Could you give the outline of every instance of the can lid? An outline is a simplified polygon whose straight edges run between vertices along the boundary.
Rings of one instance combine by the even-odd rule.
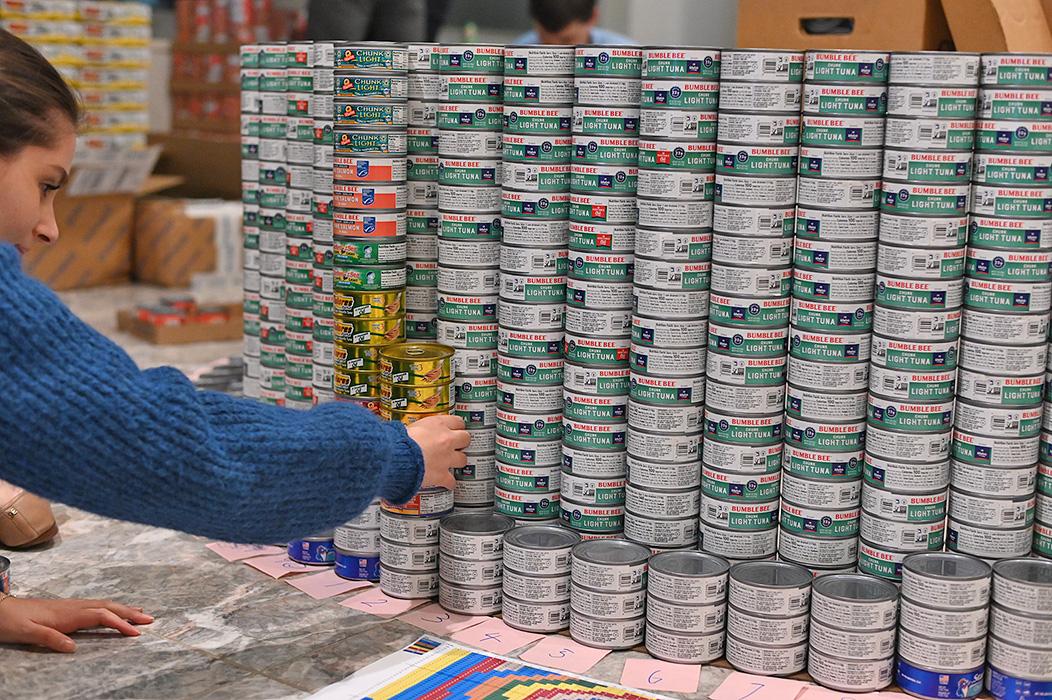
[[[650,552],[646,547],[624,540],[609,539],[611,540],[593,540],[582,542],[573,548],[572,557],[589,563],[609,565],[633,565],[646,563],[650,556]]]
[[[728,561],[721,557],[695,550],[680,550],[663,552],[652,557],[650,563],[650,570],[680,577],[703,578],[718,576],[728,572],[731,566]]]
[[[950,552],[920,552],[906,557],[903,561],[903,570],[922,576],[960,580],[979,579],[988,578],[991,574],[991,567],[983,561],[977,558],[962,554]]]
[[[440,525],[441,529],[444,533],[471,534],[499,534],[504,533],[514,528],[514,522],[510,517],[490,512],[461,512],[443,518]]]
[[[811,585],[813,575],[804,567],[786,562],[772,561],[757,561],[738,564],[732,567],[730,573],[731,579],[750,585],[772,588],[797,588]]]
[[[399,343],[394,345],[384,347],[381,352],[382,356],[391,359],[408,361],[437,360],[453,357],[454,351],[452,347],[436,343]]]
[[[525,525],[517,527],[506,533],[504,541],[505,546],[511,545],[530,550],[552,550],[573,547],[581,541],[577,533],[557,525]]]
[[[835,599],[862,603],[875,602],[883,602],[897,599],[898,591],[893,583],[864,574],[843,573],[823,576],[816,579],[813,584],[813,591],[816,595],[820,594]]]
[[[1038,586],[1052,586],[1052,561],[1026,558],[1017,558],[998,561],[993,567],[994,574],[1003,578]]]

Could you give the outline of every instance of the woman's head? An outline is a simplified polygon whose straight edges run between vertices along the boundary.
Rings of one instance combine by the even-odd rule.
[[[55,193],[68,176],[75,146],[75,132],[80,113],[76,96],[55,69],[42,55],[25,42],[0,28],[0,242],[14,243],[23,254],[35,245],[54,242],[58,237],[53,208]]]

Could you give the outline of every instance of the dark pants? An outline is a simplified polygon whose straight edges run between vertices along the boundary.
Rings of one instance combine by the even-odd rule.
[[[308,38],[312,40],[353,41],[396,41],[400,42],[425,41],[427,32],[427,17],[426,0],[310,0],[308,7]]]

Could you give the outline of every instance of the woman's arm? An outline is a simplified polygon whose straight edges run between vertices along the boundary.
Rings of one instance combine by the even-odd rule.
[[[276,542],[325,530],[356,515],[377,495],[397,502],[408,499],[419,487],[424,473],[422,452],[400,424],[381,421],[365,409],[336,402],[301,413],[195,389],[181,373],[168,367],[142,372],[119,347],[76,318],[49,289],[23,274],[15,248],[0,244],[0,428],[6,449],[0,460],[0,477],[43,496],[106,516],[240,542]]]

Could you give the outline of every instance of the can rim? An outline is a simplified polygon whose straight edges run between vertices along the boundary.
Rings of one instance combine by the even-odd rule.
[[[986,579],[992,575],[992,569],[990,565],[978,558],[967,554],[945,551],[947,552],[920,552],[908,555],[902,562],[903,571],[908,571],[913,574],[921,577],[955,581],[968,581]]]
[[[992,566],[994,574],[1008,580],[1032,586],[1047,587],[1052,587],[1052,561],[1023,557],[1000,560]]]
[[[608,566],[623,565],[634,566],[647,563],[650,557],[650,551],[642,545],[623,540],[590,540],[581,542],[573,547],[571,557],[588,563]]]
[[[812,584],[812,575],[807,569],[799,565],[787,562],[771,561],[760,561],[758,562],[744,562],[733,566],[730,571],[730,576],[732,580],[755,587],[774,589],[807,588]]]
[[[729,562],[720,556],[695,550],[682,550],[662,553],[652,556],[649,569],[672,576],[688,578],[709,578],[719,576],[729,572],[730,568]]]
[[[899,594],[898,590],[893,584],[886,580],[863,574],[851,573],[821,576],[813,582],[813,595],[821,595],[839,601],[847,601],[859,604],[874,604],[898,600]],[[831,588],[835,590],[825,590]]]

